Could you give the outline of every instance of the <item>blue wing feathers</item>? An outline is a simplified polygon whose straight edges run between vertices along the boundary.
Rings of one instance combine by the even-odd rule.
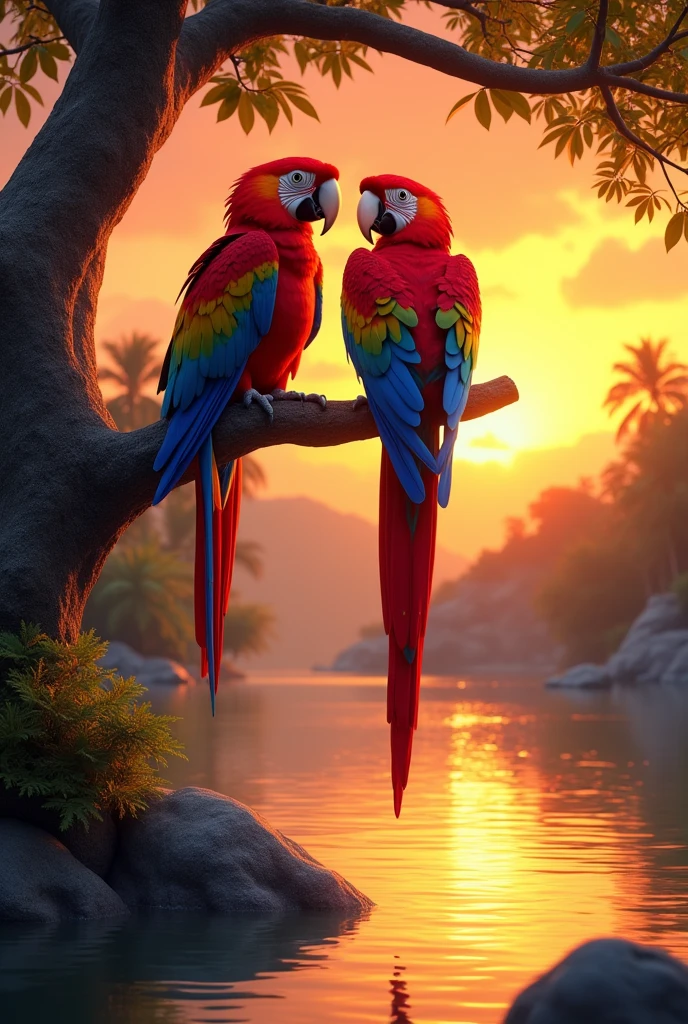
[[[237,324],[231,337],[214,334],[212,354],[192,359],[173,352],[162,409],[162,416],[169,419],[168,430],[153,467],[163,471],[154,500],[155,505],[175,486],[208,437],[238,385],[250,356],[270,327],[274,310],[278,274],[274,272],[268,279],[254,279],[249,308],[240,310],[235,314]]]

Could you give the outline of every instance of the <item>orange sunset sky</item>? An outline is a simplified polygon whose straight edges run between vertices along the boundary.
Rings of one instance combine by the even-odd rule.
[[[688,245],[664,254],[663,221],[635,226],[628,211],[599,202],[591,188],[593,159],[571,168],[564,156],[555,162],[551,148],[537,150],[542,131],[514,116],[507,126],[497,117],[487,133],[467,109],[445,126],[447,110],[471,86],[396,58],[368,55],[376,74],[360,72],[355,82],[345,81],[339,91],[311,69],[304,80],[321,118],[319,123],[297,113],[294,128],[281,120],[271,136],[261,121],[247,139],[236,120],[215,124],[215,108],[200,108],[201,94],[191,101],[112,240],[99,310],[99,341],[135,328],[167,340],[173,320],[173,301],[193,259],[222,231],[223,204],[231,181],[248,166],[280,156],[305,153],[339,165],[344,204],[336,227],[317,244],[325,265],[325,311],[322,331],[303,359],[299,388],[323,391],[331,398],[355,397],[359,389],[344,354],[339,325],[340,279],[348,253],[362,243],[355,218],[359,179],[367,173],[397,172],[425,182],[443,195],[454,222],[456,251],[466,252],[475,263],[482,286],[484,314],[478,381],[507,372],[519,384],[521,402],[488,418],[464,425],[460,435],[452,507],[440,516],[439,541],[447,548],[468,557],[499,540],[505,515],[520,514],[541,487],[596,473],[613,451],[610,424],[601,406],[621,344],[646,335],[671,338],[674,355],[688,360],[685,302],[688,291]],[[270,478],[269,495],[307,494],[374,520],[379,441],[326,450],[274,449],[261,455]],[[36,114],[27,133],[11,115],[0,126],[0,186],[8,177],[43,118]],[[429,12],[416,14],[413,21],[442,32],[440,18]],[[286,68],[287,77],[298,78],[298,68]]]

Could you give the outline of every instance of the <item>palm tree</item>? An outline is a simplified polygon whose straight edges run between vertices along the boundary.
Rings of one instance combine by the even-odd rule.
[[[107,561],[89,600],[84,618],[87,623],[109,640],[118,640],[128,643],[142,654],[169,656],[182,660],[186,659],[193,632],[189,611],[193,596],[193,583],[191,567],[171,554],[161,550],[156,540],[140,544],[118,545]]]
[[[120,393],[105,403],[119,430],[128,431],[154,422],[160,416],[160,406],[158,402],[144,393],[146,386],[158,378],[160,366],[157,350],[160,342],[150,336],[134,332],[116,342],[103,342],[103,348],[109,354],[111,365],[99,369],[99,379],[118,385],[121,389]]]
[[[656,342],[644,337],[638,346],[627,344],[623,346],[631,357],[628,361],[615,363],[612,369],[624,378],[611,387],[603,404],[612,416],[631,402],[635,402],[622,420],[617,430],[616,441],[620,441],[631,431],[642,433],[654,422],[665,422],[688,402],[688,364],[664,359],[668,338]]]

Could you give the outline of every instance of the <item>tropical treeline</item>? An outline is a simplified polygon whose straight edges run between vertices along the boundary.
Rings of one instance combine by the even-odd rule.
[[[517,574],[557,640],[562,644],[566,663],[602,660],[615,650],[632,621],[651,594],[675,588],[685,592],[688,569],[688,366],[669,357],[668,342],[644,339],[637,345],[625,345],[626,357],[613,366],[617,378],[603,403],[612,416],[619,417],[617,435],[618,455],[597,480],[582,480],[577,488],[552,488],[545,491],[530,505],[528,519],[507,519],[507,537],[501,551],[484,551],[468,573],[469,578],[498,582]]]
[[[193,634],[193,568],[195,525],[195,501],[193,484],[174,490],[159,507],[150,509],[129,528],[113,550],[89,599],[84,616],[85,629],[93,627],[102,638],[126,642],[142,654],[172,657],[183,662],[196,661],[196,652]],[[158,376],[161,359],[160,342],[147,335],[134,333],[114,342],[106,342],[101,346],[109,358],[98,374],[116,393],[105,404],[119,430],[128,431],[154,422],[160,415],[160,404],[147,393]],[[225,653],[231,657],[260,652],[268,645],[273,625],[272,611],[264,605],[242,602],[234,588],[225,630]],[[236,564],[257,578],[263,572],[260,545],[241,540],[237,545]],[[266,482],[261,466],[253,457],[244,459],[244,497],[253,497]]]

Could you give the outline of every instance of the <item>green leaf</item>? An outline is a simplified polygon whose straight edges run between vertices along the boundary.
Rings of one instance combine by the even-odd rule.
[[[370,73],[373,73],[373,68],[361,57],[358,54],[352,53],[347,54],[348,60],[354,63]]]
[[[488,131],[490,127],[492,114],[490,105],[486,90],[482,88],[476,95],[474,107],[474,111],[477,119],[482,126]]]
[[[38,67],[38,56],[35,46],[28,51],[21,64],[19,75],[20,82],[24,83],[29,82],[36,72]]]
[[[58,41],[48,45],[49,51],[54,58],[58,60],[70,60],[72,55],[70,48]]]
[[[38,57],[41,69],[46,76],[55,81],[58,81],[58,70],[55,58],[44,48],[38,48]]]
[[[19,88],[15,88],[14,91],[15,105],[18,118],[24,127],[27,127],[30,121],[31,113],[31,108],[29,102],[24,94]]]
[[[273,94],[267,93],[255,94],[252,97],[255,109],[265,122],[270,133],[271,133],[279,117],[279,107]]]
[[[667,225],[665,232],[665,245],[667,253],[680,241],[681,237],[685,230],[686,222],[686,215],[685,211],[679,211],[672,216]]]
[[[531,118],[532,114],[530,104],[527,98],[522,94],[518,92],[508,92],[508,94],[512,108],[517,115],[521,117],[529,123],[531,123]]]
[[[569,19],[564,30],[567,35],[575,32],[580,28],[584,21],[586,16],[586,10],[581,10],[574,13]]]
[[[19,87],[25,92],[36,102],[43,105],[43,101],[41,95],[35,87],[28,83],[24,83]]]
[[[237,108],[242,94],[238,92],[230,98],[222,101],[218,110],[217,117],[218,122],[226,120],[234,114]]]
[[[607,26],[605,36],[605,41],[609,42],[611,46],[617,49],[622,46],[622,40],[618,34],[611,26]]]
[[[251,132],[255,122],[255,112],[251,97],[247,92],[242,92],[239,99],[238,108],[238,115],[241,126],[247,135]]]
[[[509,93],[496,89],[490,89],[490,98],[495,109],[502,117],[505,123],[510,119],[514,112],[510,102]]]
[[[449,112],[446,119],[446,124],[462,109],[476,96],[476,92],[468,94],[459,99],[454,105]]]
[[[4,116],[8,109],[11,102],[13,88],[9,85],[0,95],[0,112]]]
[[[318,115],[315,109],[308,99],[300,95],[290,95],[290,102],[298,109],[307,115],[319,121]]]
[[[237,104],[240,92],[240,88],[238,82],[230,80],[213,86],[204,96],[201,103],[201,107],[207,106],[227,98],[231,98],[235,93],[237,98]]]
[[[309,56],[305,45],[301,41],[297,41],[294,45],[293,50],[302,74],[304,73],[309,62]]]

